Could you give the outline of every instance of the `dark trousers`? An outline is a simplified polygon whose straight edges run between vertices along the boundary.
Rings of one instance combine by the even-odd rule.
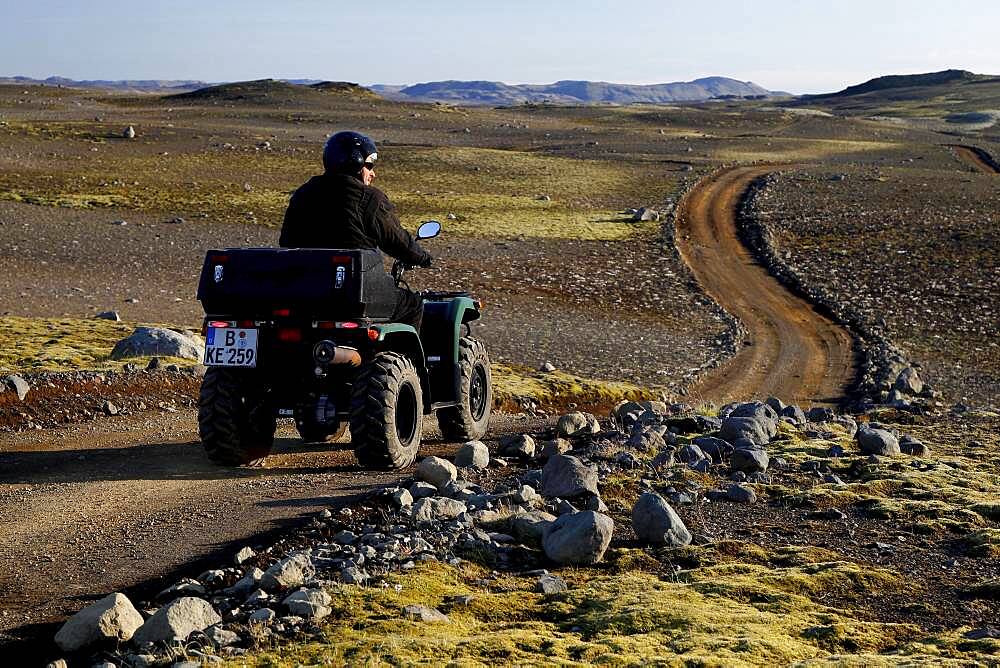
[[[393,313],[392,318],[393,322],[412,325],[419,334],[421,326],[423,311],[423,302],[422,297],[418,294],[409,290],[400,288],[399,292],[399,296],[396,307]]]

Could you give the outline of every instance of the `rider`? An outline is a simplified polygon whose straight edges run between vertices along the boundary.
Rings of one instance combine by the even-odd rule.
[[[375,175],[376,145],[368,136],[355,132],[346,131],[334,134],[326,142],[323,153],[324,174],[315,176],[293,193],[286,211],[279,241],[280,247],[299,248],[377,248],[403,263],[414,266],[429,267],[433,259],[401,225],[387,196],[380,190],[371,185]],[[410,324],[419,330],[423,310],[421,296],[401,287],[392,318],[394,322]]]

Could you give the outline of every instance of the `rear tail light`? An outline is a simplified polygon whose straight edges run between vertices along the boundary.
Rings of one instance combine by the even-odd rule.
[[[278,328],[277,335],[278,340],[287,343],[298,343],[302,341],[302,331],[297,328]]]
[[[367,331],[368,338],[372,341],[376,341],[379,338],[380,334],[379,330],[374,328],[369,328]]]
[[[230,323],[227,321],[209,321],[207,324],[208,327],[215,328],[226,328],[230,326]]]
[[[331,262],[336,265],[349,265],[352,261],[352,257],[350,256],[336,255],[331,257]]]
[[[291,310],[287,308],[281,309],[276,309],[271,313],[275,316],[283,317],[287,317],[291,315]]]
[[[336,328],[351,329],[355,329],[359,327],[359,324],[355,322],[339,322],[335,324]]]
[[[332,329],[336,328],[336,323],[333,321],[316,321],[312,324],[314,328],[323,329]]]
[[[240,328],[253,328],[255,325],[254,321],[250,320],[243,320],[238,322]]]
[[[210,258],[211,262],[218,264],[226,263],[229,259],[229,255],[211,255]]]

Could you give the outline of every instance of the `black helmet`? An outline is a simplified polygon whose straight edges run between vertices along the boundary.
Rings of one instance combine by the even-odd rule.
[[[359,172],[365,163],[373,163],[377,158],[377,150],[374,141],[365,135],[351,131],[343,131],[332,135],[327,141],[324,148],[323,157],[324,168],[328,172],[335,172],[354,173]]]

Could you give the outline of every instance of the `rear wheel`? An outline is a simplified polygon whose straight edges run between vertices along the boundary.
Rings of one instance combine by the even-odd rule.
[[[252,465],[259,462],[271,452],[276,428],[276,419],[269,400],[267,388],[260,384],[257,370],[210,367],[206,372],[202,382],[199,399],[199,433],[208,458],[214,463],[226,466]]]
[[[437,413],[439,425],[445,439],[465,441],[480,439],[486,434],[491,414],[493,397],[490,364],[487,350],[482,341],[472,337],[463,337],[460,341],[459,359],[460,385],[457,406],[440,409]]]
[[[303,440],[308,443],[314,443],[333,442],[338,440],[347,432],[347,420],[339,419],[336,412],[337,408],[331,397],[325,393],[320,395],[310,395],[307,400],[296,412],[295,420],[297,429]]]
[[[383,352],[362,367],[355,381],[352,393],[350,419],[352,441],[358,461],[362,467],[376,469],[399,469],[411,465],[415,460],[421,439],[423,410],[422,391],[418,374],[411,360],[399,354]]]

